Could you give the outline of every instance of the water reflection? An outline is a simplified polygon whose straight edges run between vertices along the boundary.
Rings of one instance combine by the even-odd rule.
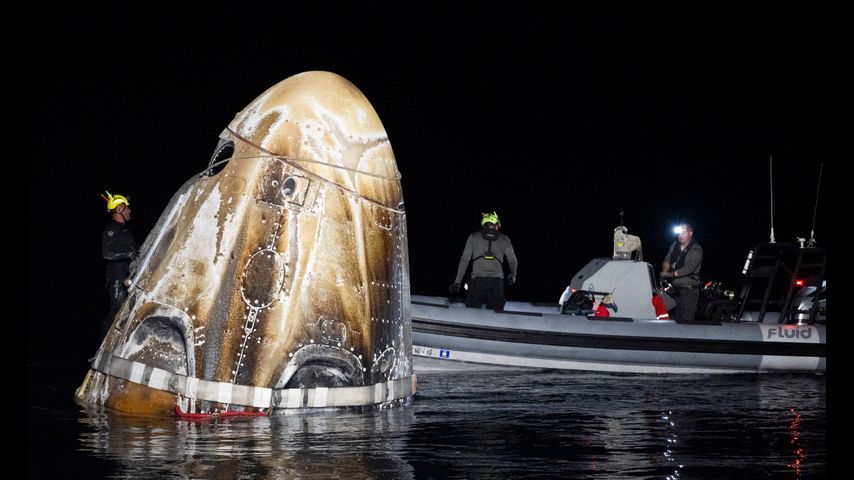
[[[789,434],[791,437],[791,444],[794,450],[794,460],[788,465],[794,472],[796,477],[800,479],[801,467],[804,457],[804,453],[799,441],[800,435],[800,426],[801,416],[799,412],[793,408],[790,408],[790,413],[792,417],[789,427]]]
[[[49,478],[292,478],[626,478],[822,478],[826,476],[826,380],[822,377],[800,375],[668,376],[637,376],[558,372],[540,372],[524,375],[428,375],[419,378],[419,395],[409,406],[388,410],[357,413],[330,411],[296,415],[195,422],[118,414],[91,407],[86,410],[43,409],[31,411],[31,440],[39,460],[44,451],[56,452],[51,463],[41,462],[31,467],[32,477]]]
[[[117,477],[200,478],[234,479],[243,478],[288,478],[309,476],[315,478],[411,478],[413,469],[399,454],[402,449],[400,432],[409,428],[413,420],[412,408],[408,407],[362,413],[328,412],[268,417],[238,418],[204,421],[182,421],[174,418],[130,416],[89,406],[80,421],[88,428],[83,428],[79,437],[81,450],[116,461],[122,466],[116,473]]]
[[[780,426],[785,426],[785,436],[778,441],[789,446],[780,449],[786,452],[783,457],[786,467],[793,473],[795,478],[801,478],[804,472],[812,472],[817,465],[823,465],[826,459],[822,443],[817,445],[814,440],[803,438],[803,431],[811,435],[820,428],[823,433],[826,429],[825,418],[817,418],[816,412],[824,410],[826,399],[825,384],[811,377],[810,381],[799,380],[799,392],[797,397],[792,397],[791,392],[778,383],[764,382],[760,384],[760,395],[762,411],[770,417],[777,418]]]

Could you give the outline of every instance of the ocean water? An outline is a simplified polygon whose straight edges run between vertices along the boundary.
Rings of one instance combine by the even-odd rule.
[[[32,393],[27,415],[28,471],[30,478],[204,479],[303,478],[715,478],[823,478],[827,476],[827,377],[813,374],[675,375],[638,375],[518,370],[497,372],[419,373],[417,396],[405,407],[357,413],[332,411],[254,418],[195,421],[122,415],[73,403],[73,390],[44,387]]]

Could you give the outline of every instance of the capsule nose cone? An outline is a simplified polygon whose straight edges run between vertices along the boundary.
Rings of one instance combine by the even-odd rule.
[[[375,110],[362,92],[345,78],[329,72],[314,71],[295,75],[272,87],[254,100],[235,117],[227,129],[236,136],[261,152],[288,157],[299,164],[302,168],[336,184],[386,206],[396,208],[402,201],[397,164],[385,130]]]

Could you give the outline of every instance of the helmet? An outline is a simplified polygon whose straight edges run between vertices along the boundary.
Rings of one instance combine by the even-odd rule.
[[[500,222],[496,212],[493,211],[492,213],[483,213],[482,215],[483,217],[481,221],[481,225],[483,225],[487,223],[492,223],[500,226]]]
[[[129,200],[127,197],[118,194],[114,195],[106,191],[107,196],[101,195],[107,202],[107,211],[111,212],[121,204],[129,205]]]

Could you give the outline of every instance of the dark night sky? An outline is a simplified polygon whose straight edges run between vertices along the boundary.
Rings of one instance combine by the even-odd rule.
[[[326,12],[262,11],[148,12],[119,7],[95,13],[83,10],[30,11],[28,58],[28,228],[27,267],[28,319],[42,318],[61,335],[70,332],[93,338],[85,353],[94,352],[98,327],[107,307],[100,256],[100,229],[107,218],[100,194],[104,189],[132,196],[132,229],[141,243],[174,192],[190,176],[204,169],[220,132],[240,109],[274,83],[305,70],[328,70],[345,76],[366,94],[385,125],[401,171],[408,221],[412,292],[442,295],[453,279],[466,236],[479,227],[480,212],[496,209],[520,259],[518,284],[507,291],[508,298],[555,301],[573,273],[593,257],[609,255],[619,211],[625,209],[628,231],[642,238],[645,258],[658,266],[672,237],[670,227],[680,220],[692,221],[705,252],[704,279],[736,281],[748,249],[769,237],[768,156],[774,154],[776,237],[787,242],[809,234],[819,166],[830,158],[830,26],[823,4],[807,4],[633,6],[630,10],[553,12],[519,9],[489,13],[443,9],[389,12],[369,3],[361,12],[331,10]],[[819,243],[828,238],[824,181],[816,231]],[[47,278],[52,298],[43,299]]]

